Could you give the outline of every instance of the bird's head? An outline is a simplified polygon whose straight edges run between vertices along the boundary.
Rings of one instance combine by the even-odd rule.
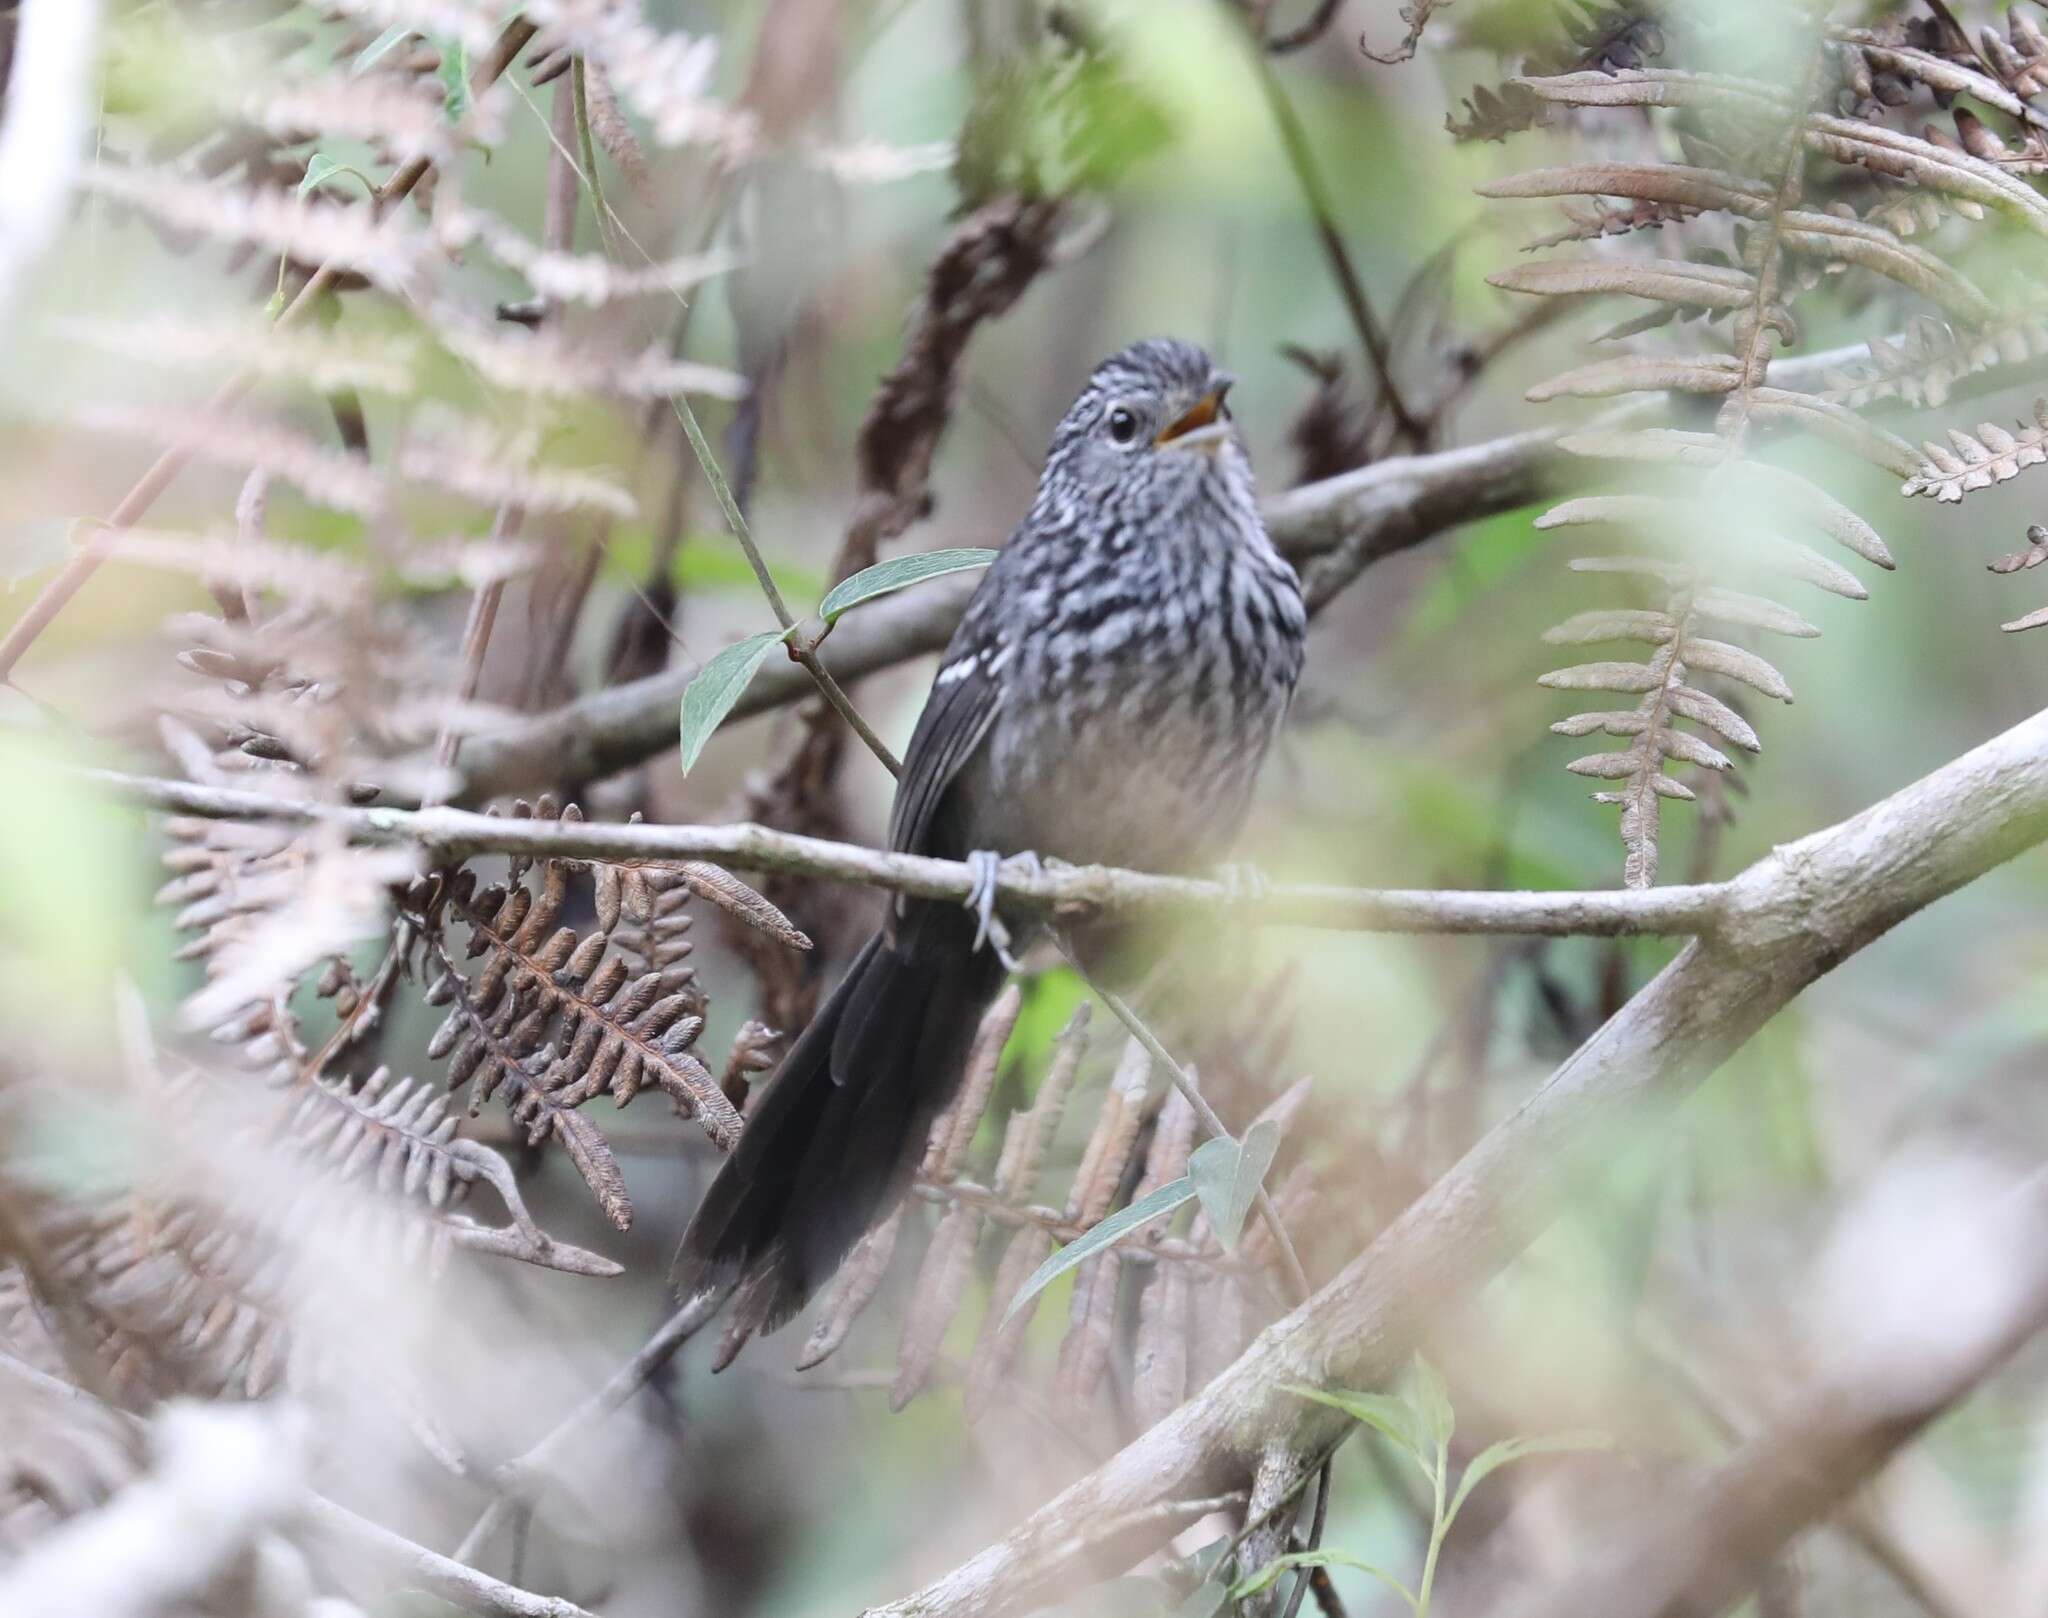
[[[1043,476],[1048,491],[1084,500],[1177,505],[1210,478],[1250,494],[1251,469],[1224,400],[1235,378],[1217,368],[1203,348],[1175,339],[1150,339],[1134,344],[1101,362],[1055,431]]]

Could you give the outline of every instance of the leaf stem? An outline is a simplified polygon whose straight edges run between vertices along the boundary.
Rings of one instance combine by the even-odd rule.
[[[1434,1577],[1442,1546],[1449,1524],[1445,1514],[1446,1498],[1446,1479],[1449,1463],[1448,1442],[1440,1438],[1436,1445],[1436,1460],[1430,1476],[1433,1494],[1433,1509],[1431,1533],[1424,1563],[1412,1603],[1416,1618],[1428,1618]]]
[[[791,633],[799,627],[775,583],[687,398],[679,393],[670,399],[686,436],[724,515],[785,635],[791,658],[805,667],[827,701],[892,775],[901,778],[902,764],[857,711],[848,696],[818,658],[815,642]]]
[[[1055,933],[1061,952],[1078,975],[1137,1040],[1155,1062],[1166,1070],[1175,1086],[1190,1105],[1209,1136],[1227,1140],[1235,1138],[1180,1065],[1136,1013],[1121,997],[1095,980],[1066,939]],[[1283,1257],[1291,1283],[1303,1301],[1314,1291],[1270,1195],[1262,1185],[1257,1195],[1257,1207]]]

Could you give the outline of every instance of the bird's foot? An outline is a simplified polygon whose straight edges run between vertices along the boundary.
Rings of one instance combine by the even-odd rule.
[[[1216,868],[1216,880],[1225,890],[1224,897],[1227,904],[1256,903],[1271,895],[1272,884],[1259,867],[1252,862],[1225,862]]]
[[[973,874],[973,884],[962,904],[977,917],[977,930],[972,948],[977,951],[985,946],[992,947],[1007,971],[1016,972],[1022,968],[1011,952],[1011,935],[995,909],[1001,868],[1006,857],[990,849],[969,852],[965,859]],[[1038,875],[1042,867],[1036,853],[1026,851],[1007,857],[1018,864],[1025,874]]]

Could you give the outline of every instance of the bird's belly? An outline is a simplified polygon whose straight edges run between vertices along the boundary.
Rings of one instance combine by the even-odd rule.
[[[998,726],[971,794],[969,818],[977,845],[1008,853],[1027,851],[1077,864],[1101,864],[1167,872],[1195,870],[1223,859],[1242,822],[1257,762],[1266,750],[1264,728],[1216,730],[1217,715],[1178,705],[1140,726],[1111,711],[1067,725]]]

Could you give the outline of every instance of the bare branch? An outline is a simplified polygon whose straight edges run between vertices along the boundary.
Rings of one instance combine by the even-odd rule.
[[[1373,564],[1449,530],[1540,498],[1557,468],[1584,466],[1558,446],[1576,428],[1546,427],[1440,453],[1387,459],[1350,473],[1290,490],[1266,503],[1266,519],[1278,546],[1303,572],[1312,610],[1324,606]],[[498,733],[464,742],[465,801],[545,787],[563,779],[601,779],[676,746],[677,704],[699,665],[692,664],[597,692]],[[943,648],[975,588],[976,578],[962,574],[878,601],[843,619],[817,656],[844,683]],[[733,709],[728,723],[786,706],[815,690],[809,675],[794,663],[770,662]],[[1788,383],[1817,384],[1827,374],[1867,356],[1861,343],[1778,364],[1772,373]]]
[[[878,887],[917,897],[964,902],[974,890],[974,868],[962,862],[885,852],[743,824],[703,826],[514,819],[447,808],[350,808],[105,771],[86,771],[83,776],[147,807],[214,819],[262,819],[334,825],[363,844],[413,846],[451,863],[485,852],[627,864],[701,860],[736,869],[805,875]],[[1269,924],[1395,932],[1625,936],[1695,934],[1715,929],[1733,884],[1670,886],[1637,892],[1512,892],[1354,889],[1314,884],[1277,884],[1262,898],[1240,896],[1224,883],[1101,867],[1064,867],[1030,873],[1011,862],[998,874],[1000,900],[1028,912],[1078,913],[1195,910]]]
[[[913,1596],[873,1611],[895,1618],[938,1618],[971,1612],[986,1618],[1017,1610],[1058,1582],[1068,1546],[1106,1550],[1102,1528],[1151,1503],[1238,1485],[1271,1442],[1308,1448],[1331,1435],[1334,1414],[1282,1391],[1288,1382],[1384,1387],[1399,1371],[1447,1299],[1467,1295],[1508,1262],[1556,1215],[1615,1133],[1661,1129],[1692,1090],[1806,986],[1919,910],[2048,837],[2048,712],[2024,722],[1849,820],[1777,850],[1728,884],[1720,935],[1696,941],[1569,1060],[1534,1098],[1488,1135],[1312,1300],[1269,1329],[1196,1399],[1030,1517],[1009,1535]],[[1117,1539],[1117,1553],[1140,1554],[1157,1540]]]
[[[1852,1210],[1845,1241],[1857,1263],[1853,1318],[1831,1318],[1827,1360],[1800,1385],[1782,1389],[1749,1438],[1718,1465],[1686,1474],[1562,1581],[1501,1605],[1520,1618],[1627,1618],[1723,1609],[1735,1603],[1796,1536],[1843,1505],[1930,1422],[1955,1405],[2048,1324],[2048,1172],[2039,1171],[1982,1206],[1960,1206],[1914,1179],[1912,1223],[1925,1237],[1898,1250],[1898,1218],[1871,1219],[1862,1231]],[[1881,1184],[1872,1202],[1894,1189]]]

